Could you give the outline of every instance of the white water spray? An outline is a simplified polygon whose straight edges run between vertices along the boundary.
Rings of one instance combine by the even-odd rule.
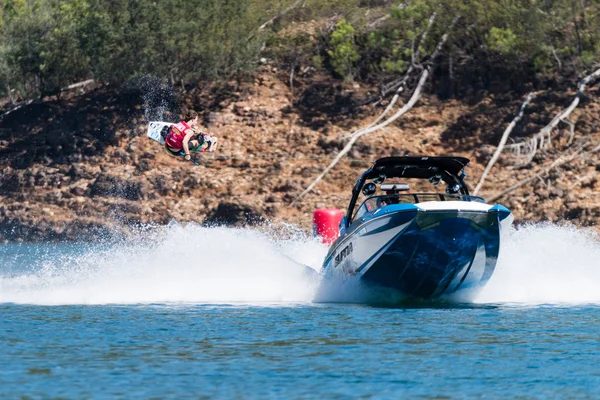
[[[600,239],[596,233],[590,230],[577,229],[573,226],[560,226],[549,224],[537,224],[514,229],[507,236],[502,244],[502,253],[493,276],[475,301],[479,303],[493,303],[562,304],[566,303],[577,304],[593,303],[600,304]]]
[[[35,271],[8,277],[0,277],[0,302],[47,304],[109,304],[182,302],[199,303],[268,302],[311,302],[317,281],[311,276],[306,274],[305,267],[293,260],[309,264],[323,256],[326,248],[315,240],[302,238],[273,241],[267,234],[248,229],[208,228],[191,225],[184,227],[175,225],[155,232],[151,240],[113,246],[109,250],[93,248],[82,255],[72,257],[44,256],[35,262]]]
[[[354,285],[341,285],[329,282],[321,283],[307,273],[302,263],[318,270],[327,250],[323,244],[302,234],[286,235],[273,239],[273,234],[250,229],[206,228],[190,224],[184,227],[176,225],[159,229],[132,243],[107,246],[94,246],[74,256],[58,247],[48,246],[56,252],[42,254],[33,261],[19,262],[20,268],[7,268],[7,258],[0,253],[0,302],[43,304],[117,304],[177,302],[223,304],[238,303],[262,303],[341,302],[368,303],[373,301],[400,300]],[[552,225],[532,225],[512,230],[504,242],[501,257],[492,279],[476,299],[475,303],[566,304],[600,304],[600,238],[590,231]]]

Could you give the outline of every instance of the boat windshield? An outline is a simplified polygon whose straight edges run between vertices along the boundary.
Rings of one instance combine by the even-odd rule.
[[[457,201],[478,202],[485,203],[484,199],[480,197],[458,194],[426,193],[409,193],[405,194],[397,194],[373,196],[366,199],[359,208],[355,215],[354,219],[358,219],[368,212],[371,212],[388,205],[397,204],[414,204],[422,202],[437,201]]]

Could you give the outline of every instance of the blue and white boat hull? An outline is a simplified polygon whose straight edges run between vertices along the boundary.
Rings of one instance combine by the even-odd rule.
[[[500,249],[501,232],[509,227],[513,218],[509,210],[500,205],[492,206],[483,203],[458,201],[434,201],[421,203],[388,205],[362,216],[349,227],[332,246],[324,262],[323,271],[326,277],[343,280],[359,280],[370,285],[392,289],[410,297],[428,299],[460,294],[469,298],[475,295],[489,280],[495,268]]]

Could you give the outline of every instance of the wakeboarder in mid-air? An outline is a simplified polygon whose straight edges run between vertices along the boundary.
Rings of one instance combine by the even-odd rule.
[[[153,121],[149,123],[148,130],[148,137],[164,145],[168,154],[175,156],[181,156],[188,161],[193,161],[191,157],[191,152],[215,152],[218,139],[200,130],[198,121],[199,117],[197,112],[193,110],[189,110],[182,121],[175,124],[167,122]]]

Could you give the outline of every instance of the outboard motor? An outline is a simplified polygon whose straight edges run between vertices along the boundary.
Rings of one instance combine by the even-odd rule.
[[[339,237],[339,224],[345,214],[340,210],[335,208],[323,208],[315,210],[313,217],[313,235],[320,237],[323,243],[330,245]]]

